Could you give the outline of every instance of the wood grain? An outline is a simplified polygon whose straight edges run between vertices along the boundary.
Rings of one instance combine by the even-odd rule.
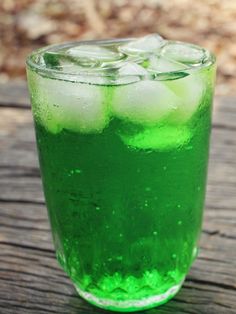
[[[78,297],[70,281],[58,265],[54,253],[41,184],[36,152],[32,118],[25,83],[12,83],[0,87],[0,151],[0,280],[0,313],[9,314],[19,313],[23,314],[59,313],[78,314],[107,313],[88,304]],[[216,100],[217,104],[214,114],[206,206],[199,257],[194,264],[179,294],[167,304],[159,308],[143,312],[149,314],[165,314],[169,313],[182,314],[227,314],[236,313],[236,188],[236,97],[221,97]]]

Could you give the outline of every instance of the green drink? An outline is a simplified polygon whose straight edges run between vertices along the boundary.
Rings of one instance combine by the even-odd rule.
[[[32,103],[41,171],[46,201],[58,260],[73,282],[79,294],[90,303],[106,309],[127,312],[150,308],[166,302],[177,293],[197,253],[198,238],[200,234],[205,191],[211,117],[211,107],[215,72],[214,57],[204,49],[190,44],[162,40],[158,35],[150,35],[140,39],[114,40],[74,43],[47,47],[32,54],[27,61],[28,80]]]

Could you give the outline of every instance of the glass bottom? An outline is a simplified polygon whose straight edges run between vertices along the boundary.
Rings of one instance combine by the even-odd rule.
[[[81,297],[90,303],[98,307],[109,310],[121,312],[131,312],[143,310],[152,308],[163,304],[175,296],[180,289],[182,285],[184,280],[180,280],[179,284],[173,286],[164,293],[159,295],[155,295],[139,300],[130,300],[124,301],[112,300],[98,297],[88,292],[81,290],[79,287],[75,286],[78,293]]]

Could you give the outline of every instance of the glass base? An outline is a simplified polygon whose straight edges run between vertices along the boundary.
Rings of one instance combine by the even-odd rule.
[[[76,288],[79,295],[84,299],[90,303],[98,307],[109,310],[121,312],[131,312],[143,310],[152,308],[163,304],[175,296],[180,289],[184,280],[182,280],[179,284],[173,286],[164,293],[163,294],[151,296],[144,299],[138,300],[132,300],[122,301],[100,298],[88,292],[84,291],[77,287]]]

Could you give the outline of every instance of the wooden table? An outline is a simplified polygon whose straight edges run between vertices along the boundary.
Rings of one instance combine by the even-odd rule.
[[[88,304],[78,297],[70,281],[58,265],[55,257],[42,189],[35,146],[35,140],[31,114],[25,82],[4,84],[0,86],[0,313],[29,314],[62,313],[74,314],[107,313]],[[182,289],[174,299],[162,307],[144,312],[150,314],[163,314],[168,313],[183,314],[187,313],[206,314],[236,313],[236,140],[236,97],[222,97],[216,99],[212,139],[208,185],[205,216],[201,240],[201,249],[197,260],[192,267]]]

